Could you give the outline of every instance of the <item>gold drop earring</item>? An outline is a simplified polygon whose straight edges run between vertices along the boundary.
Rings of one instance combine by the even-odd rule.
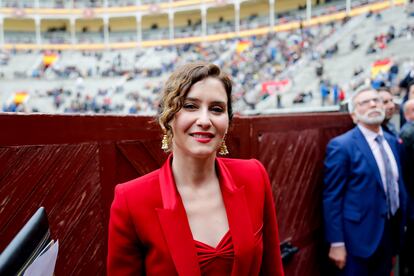
[[[162,140],[161,144],[162,142],[161,149],[164,150],[166,153],[169,150],[168,139],[167,135],[165,134],[164,133]]]
[[[224,136],[219,149],[219,154],[222,155],[228,155],[229,153],[229,152],[226,145],[225,141],[225,137]]]

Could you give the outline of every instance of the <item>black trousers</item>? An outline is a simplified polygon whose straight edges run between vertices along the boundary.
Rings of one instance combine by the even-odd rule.
[[[408,223],[407,227],[407,231],[405,236],[404,243],[402,249],[400,253],[400,276],[410,276],[414,275],[414,220],[410,220]]]

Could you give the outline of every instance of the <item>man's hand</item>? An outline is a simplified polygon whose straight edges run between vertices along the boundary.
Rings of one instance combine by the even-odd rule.
[[[339,269],[343,269],[345,267],[346,261],[346,251],[345,246],[331,246],[330,249],[329,253],[329,257],[335,264]]]

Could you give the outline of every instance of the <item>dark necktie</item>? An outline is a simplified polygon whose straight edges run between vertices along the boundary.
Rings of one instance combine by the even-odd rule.
[[[393,179],[393,174],[390,160],[387,154],[383,145],[384,136],[378,135],[375,139],[379,146],[380,152],[381,153],[384,165],[385,173],[386,186],[387,192],[386,191],[387,198],[387,202],[390,213],[393,215],[395,214],[399,206],[399,200],[398,195]]]

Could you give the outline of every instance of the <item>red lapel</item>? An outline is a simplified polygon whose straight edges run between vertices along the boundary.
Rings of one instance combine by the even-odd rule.
[[[251,267],[253,256],[250,252],[254,246],[254,235],[250,218],[247,204],[243,186],[237,187],[234,182],[230,173],[222,160],[216,159],[217,161],[223,198],[226,209],[232,239],[235,253],[235,258],[232,273],[233,276],[245,275],[249,275],[249,271]]]
[[[170,252],[177,271],[180,276],[193,276],[201,275],[197,254],[185,210],[176,188],[170,165],[171,159],[171,154],[166,162],[160,170],[159,178],[160,186],[164,209],[157,209],[158,214],[161,226]]]

